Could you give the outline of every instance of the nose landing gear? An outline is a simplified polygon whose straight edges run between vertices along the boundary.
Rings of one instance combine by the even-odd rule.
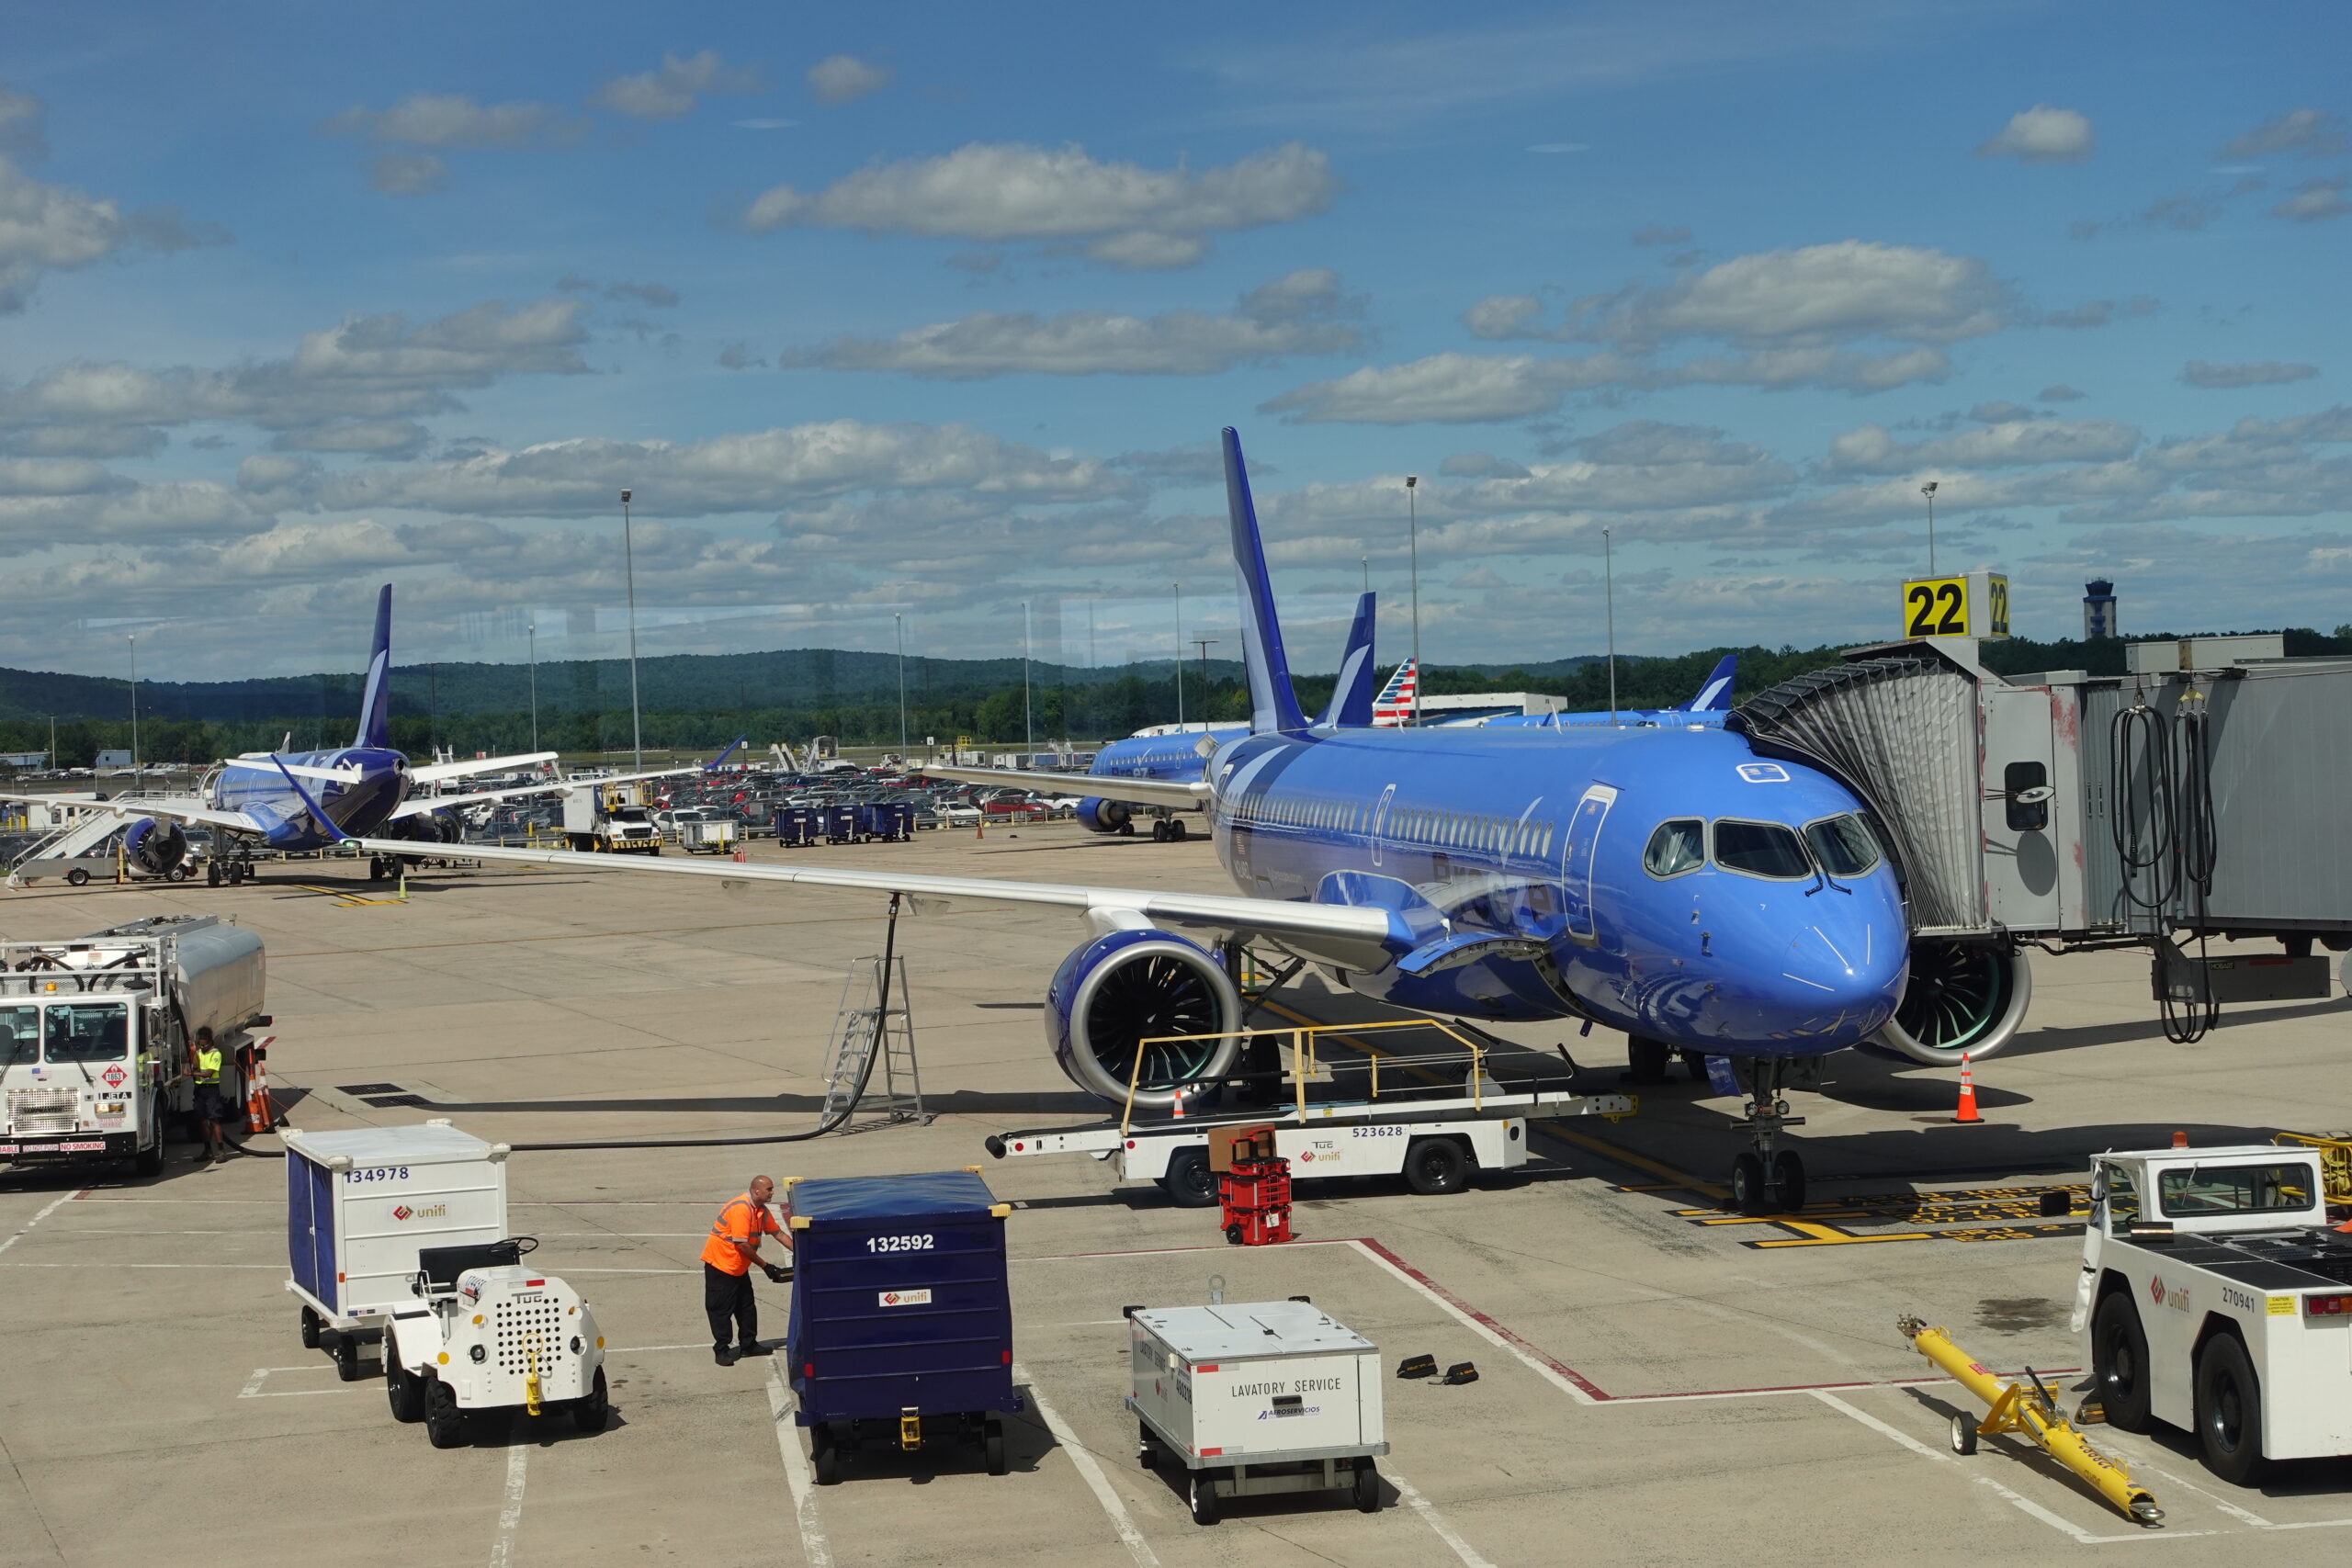
[[[1749,1131],[1754,1150],[1739,1155],[1734,1162],[1730,1184],[1734,1206],[1742,1213],[1793,1213],[1804,1206],[1807,1179],[1801,1156],[1795,1150],[1775,1147],[1782,1130],[1804,1125],[1806,1118],[1789,1115],[1789,1103],[1781,1095],[1788,1064],[1781,1059],[1765,1058],[1740,1065],[1742,1086],[1748,1095],[1740,1124]]]

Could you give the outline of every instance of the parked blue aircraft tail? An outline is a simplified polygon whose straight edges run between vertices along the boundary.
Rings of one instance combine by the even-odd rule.
[[[1307,727],[1292,685],[1259,530],[1236,429],[1225,427],[1222,441],[1233,548],[1238,581],[1244,660],[1251,695],[1251,728],[1254,733],[1299,731]]]
[[[1362,593],[1343,653],[1331,698],[1318,723],[1321,728],[1368,728],[1372,725],[1374,685],[1376,675],[1373,652],[1376,617],[1376,596],[1372,591]]]
[[[390,612],[392,586],[387,582],[380,591],[375,624],[371,655],[365,681],[355,747],[381,749],[389,746]]]
[[[1722,658],[1698,693],[1689,702],[1679,705],[1678,712],[1727,712],[1732,706],[1731,696],[1736,663],[1736,655],[1726,655]]]

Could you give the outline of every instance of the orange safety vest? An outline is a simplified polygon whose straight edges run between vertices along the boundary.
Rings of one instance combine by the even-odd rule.
[[[731,1200],[721,1211],[701,1254],[701,1261],[731,1275],[747,1274],[750,1265],[741,1248],[749,1246],[755,1235],[783,1234],[774,1216],[763,1206],[755,1203],[747,1193]]]

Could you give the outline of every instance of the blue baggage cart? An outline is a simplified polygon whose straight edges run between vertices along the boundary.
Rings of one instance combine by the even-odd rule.
[[[777,808],[775,814],[775,833],[780,846],[792,847],[804,846],[815,842],[819,835],[818,812],[808,807],[786,807]]]
[[[854,842],[857,836],[857,814],[854,806],[843,804],[823,808],[825,835],[828,841],[835,843]]]
[[[884,802],[876,807],[878,827],[876,836],[890,841],[906,841],[911,839],[913,829],[913,808],[910,803],[901,801]]]
[[[1003,1416],[1023,1408],[1012,1382],[1012,1325],[1004,1224],[1011,1205],[997,1202],[978,1174],[959,1171],[884,1177],[806,1179],[789,1185],[795,1275],[786,1352],[797,1424],[809,1429],[812,1464],[819,1484],[834,1484],[846,1457],[865,1442],[880,1439],[909,1452],[951,1438],[980,1442],[989,1474],[1006,1472]]]

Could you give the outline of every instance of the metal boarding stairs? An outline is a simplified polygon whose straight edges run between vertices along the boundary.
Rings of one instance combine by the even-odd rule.
[[[7,886],[23,886],[26,881],[41,875],[40,862],[61,862],[83,858],[122,831],[127,819],[107,811],[93,810],[62,826],[21,853],[10,867]]]
[[[873,1107],[880,1114],[859,1126],[843,1126],[849,1132],[905,1122],[926,1126],[931,1119],[923,1110],[903,956],[869,956],[856,961],[846,979],[826,1056],[826,1090],[820,1114],[820,1126],[849,1119],[861,1106]],[[862,1096],[858,1090],[877,1049],[882,1055],[873,1066],[881,1081],[878,1086],[868,1078]],[[887,964],[888,980],[887,1010],[881,1001]]]

